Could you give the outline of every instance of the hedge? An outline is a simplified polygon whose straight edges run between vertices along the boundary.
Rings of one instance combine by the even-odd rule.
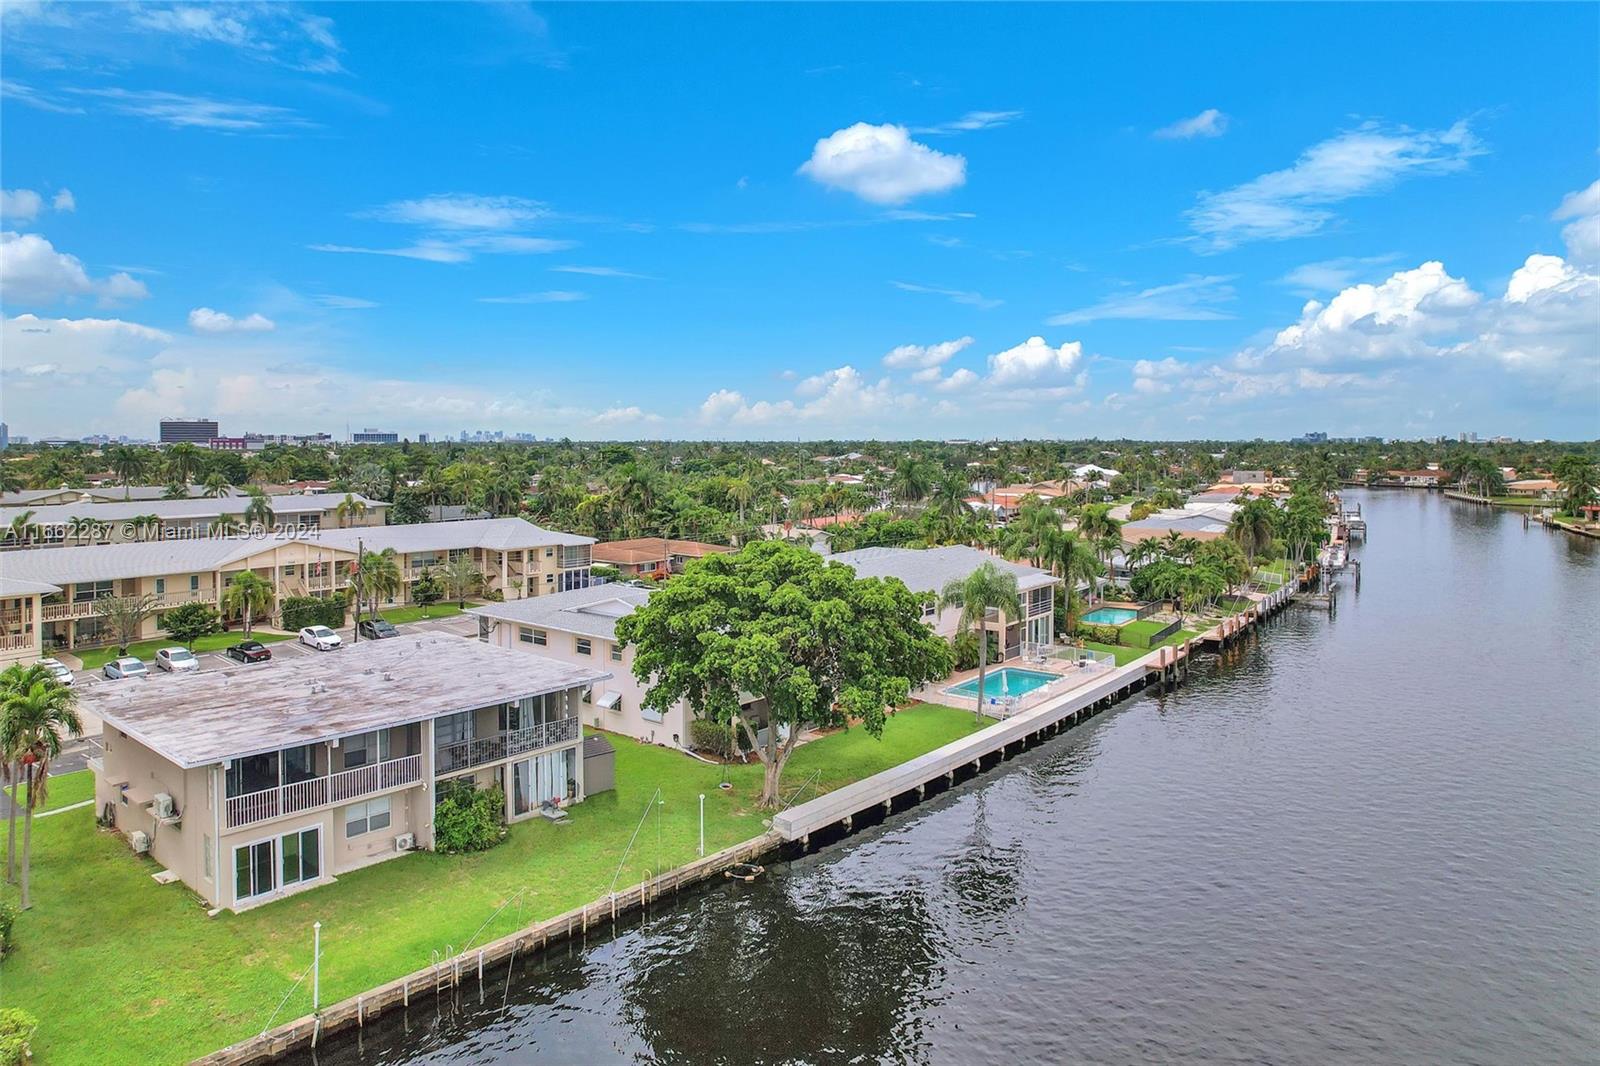
[[[291,631],[315,625],[322,625],[335,629],[341,628],[345,623],[346,606],[340,598],[290,597],[282,601],[283,627]]]
[[[733,753],[733,731],[729,725],[709,719],[698,718],[689,722],[689,733],[690,745],[693,749],[723,757],[731,757]]]

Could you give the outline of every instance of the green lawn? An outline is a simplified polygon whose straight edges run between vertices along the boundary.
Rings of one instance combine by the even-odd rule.
[[[401,607],[384,608],[379,611],[380,617],[396,625],[428,619],[447,617],[461,614],[463,609],[454,602],[438,603],[425,607],[413,605]],[[466,606],[471,607],[479,605],[469,600]]]
[[[196,654],[222,650],[244,639],[241,631],[212,634],[194,641],[193,650]],[[112,660],[119,657],[118,649],[114,646],[104,648],[90,649],[72,653],[82,660],[85,670],[97,670]],[[127,654],[135,656],[152,665],[154,656],[159,649],[180,644],[169,637],[135,643],[129,647]],[[259,629],[252,631],[252,638],[265,644],[290,639],[290,634],[263,631]]]
[[[1198,635],[1197,631],[1189,629],[1180,629],[1151,648],[1140,648],[1085,641],[1083,647],[1097,652],[1113,654],[1117,667],[1125,666],[1147,654],[1155,648],[1180,645],[1185,641]]]
[[[155,885],[156,863],[133,857],[119,837],[95,830],[91,807],[40,820],[34,824],[34,906],[15,923],[16,948],[0,965],[7,1005],[29,1010],[42,1022],[33,1051],[51,1066],[102,1063],[111,1047],[120,1062],[179,1063],[260,1031],[310,960],[313,921],[322,921],[322,995],[330,1003],[429,964],[435,952],[477,944],[606,894],[643,811],[651,812],[617,883],[624,886],[696,857],[698,795],[706,795],[706,849],[714,851],[762,833],[764,816],[752,807],[762,781],[759,763],[723,768],[615,735],[617,788],[576,806],[562,825],[539,818],[513,826],[505,844],[469,857],[416,853],[343,876],[333,884],[241,914],[209,918],[185,885]],[[815,770],[827,790],[965,735],[975,729],[971,712],[925,704],[893,716],[880,744],[858,729],[826,737],[797,750],[784,774],[787,787],[797,786]],[[309,983],[296,990],[277,1016],[278,1023],[309,1012]],[[521,896],[480,932],[479,926],[517,893]],[[716,787],[726,774],[734,787],[725,793]],[[658,785],[665,804],[649,805]]]
[[[44,803],[37,809],[36,813],[68,806],[94,798],[93,776],[88,770],[53,776],[48,780]],[[22,802],[26,802],[27,789],[20,784],[3,788],[8,797],[20,791]]]

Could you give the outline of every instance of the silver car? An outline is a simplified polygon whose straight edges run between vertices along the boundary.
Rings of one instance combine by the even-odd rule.
[[[148,677],[148,669],[142,661],[135,657],[128,656],[115,659],[105,665],[102,671],[104,678],[114,680],[135,677],[144,678]]]
[[[169,672],[190,672],[199,670],[200,662],[188,649],[178,646],[159,649],[155,657],[155,664],[159,669]]]
[[[48,657],[39,660],[37,665],[45,667],[53,676],[58,683],[69,686],[73,685],[75,679],[72,671],[57,659]]]

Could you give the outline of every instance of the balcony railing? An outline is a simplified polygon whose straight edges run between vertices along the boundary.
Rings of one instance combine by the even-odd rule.
[[[43,622],[92,617],[98,615],[97,598],[54,604],[42,604],[38,617]],[[154,595],[153,611],[163,611],[182,604],[194,602],[216,603],[216,596],[211,589],[206,588],[196,591],[184,591]]]
[[[579,737],[579,718],[571,717],[520,730],[503,732],[438,746],[436,750],[435,773],[442,775],[483,765],[538,749],[576,741]]]
[[[31,632],[26,633],[0,636],[0,652],[6,652],[29,649],[35,645],[35,637]]]
[[[226,802],[227,828],[236,828],[325,806],[349,802],[386,789],[415,784],[422,779],[421,755],[410,755],[277,787],[228,798]]]

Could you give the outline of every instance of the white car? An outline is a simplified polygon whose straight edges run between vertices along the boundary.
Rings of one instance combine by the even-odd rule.
[[[36,664],[46,668],[60,684],[70,686],[74,684],[74,675],[72,671],[57,659],[51,658],[43,658]]]
[[[169,672],[188,672],[197,671],[200,666],[199,660],[188,649],[176,646],[159,649],[155,656],[155,664],[159,669]]]
[[[148,677],[148,669],[142,661],[135,657],[128,656],[115,659],[105,664],[102,673],[105,678],[113,680],[135,677],[144,678]]]
[[[299,630],[299,642],[320,651],[336,650],[342,646],[342,641],[337,633],[325,626],[316,625],[303,628]]]

